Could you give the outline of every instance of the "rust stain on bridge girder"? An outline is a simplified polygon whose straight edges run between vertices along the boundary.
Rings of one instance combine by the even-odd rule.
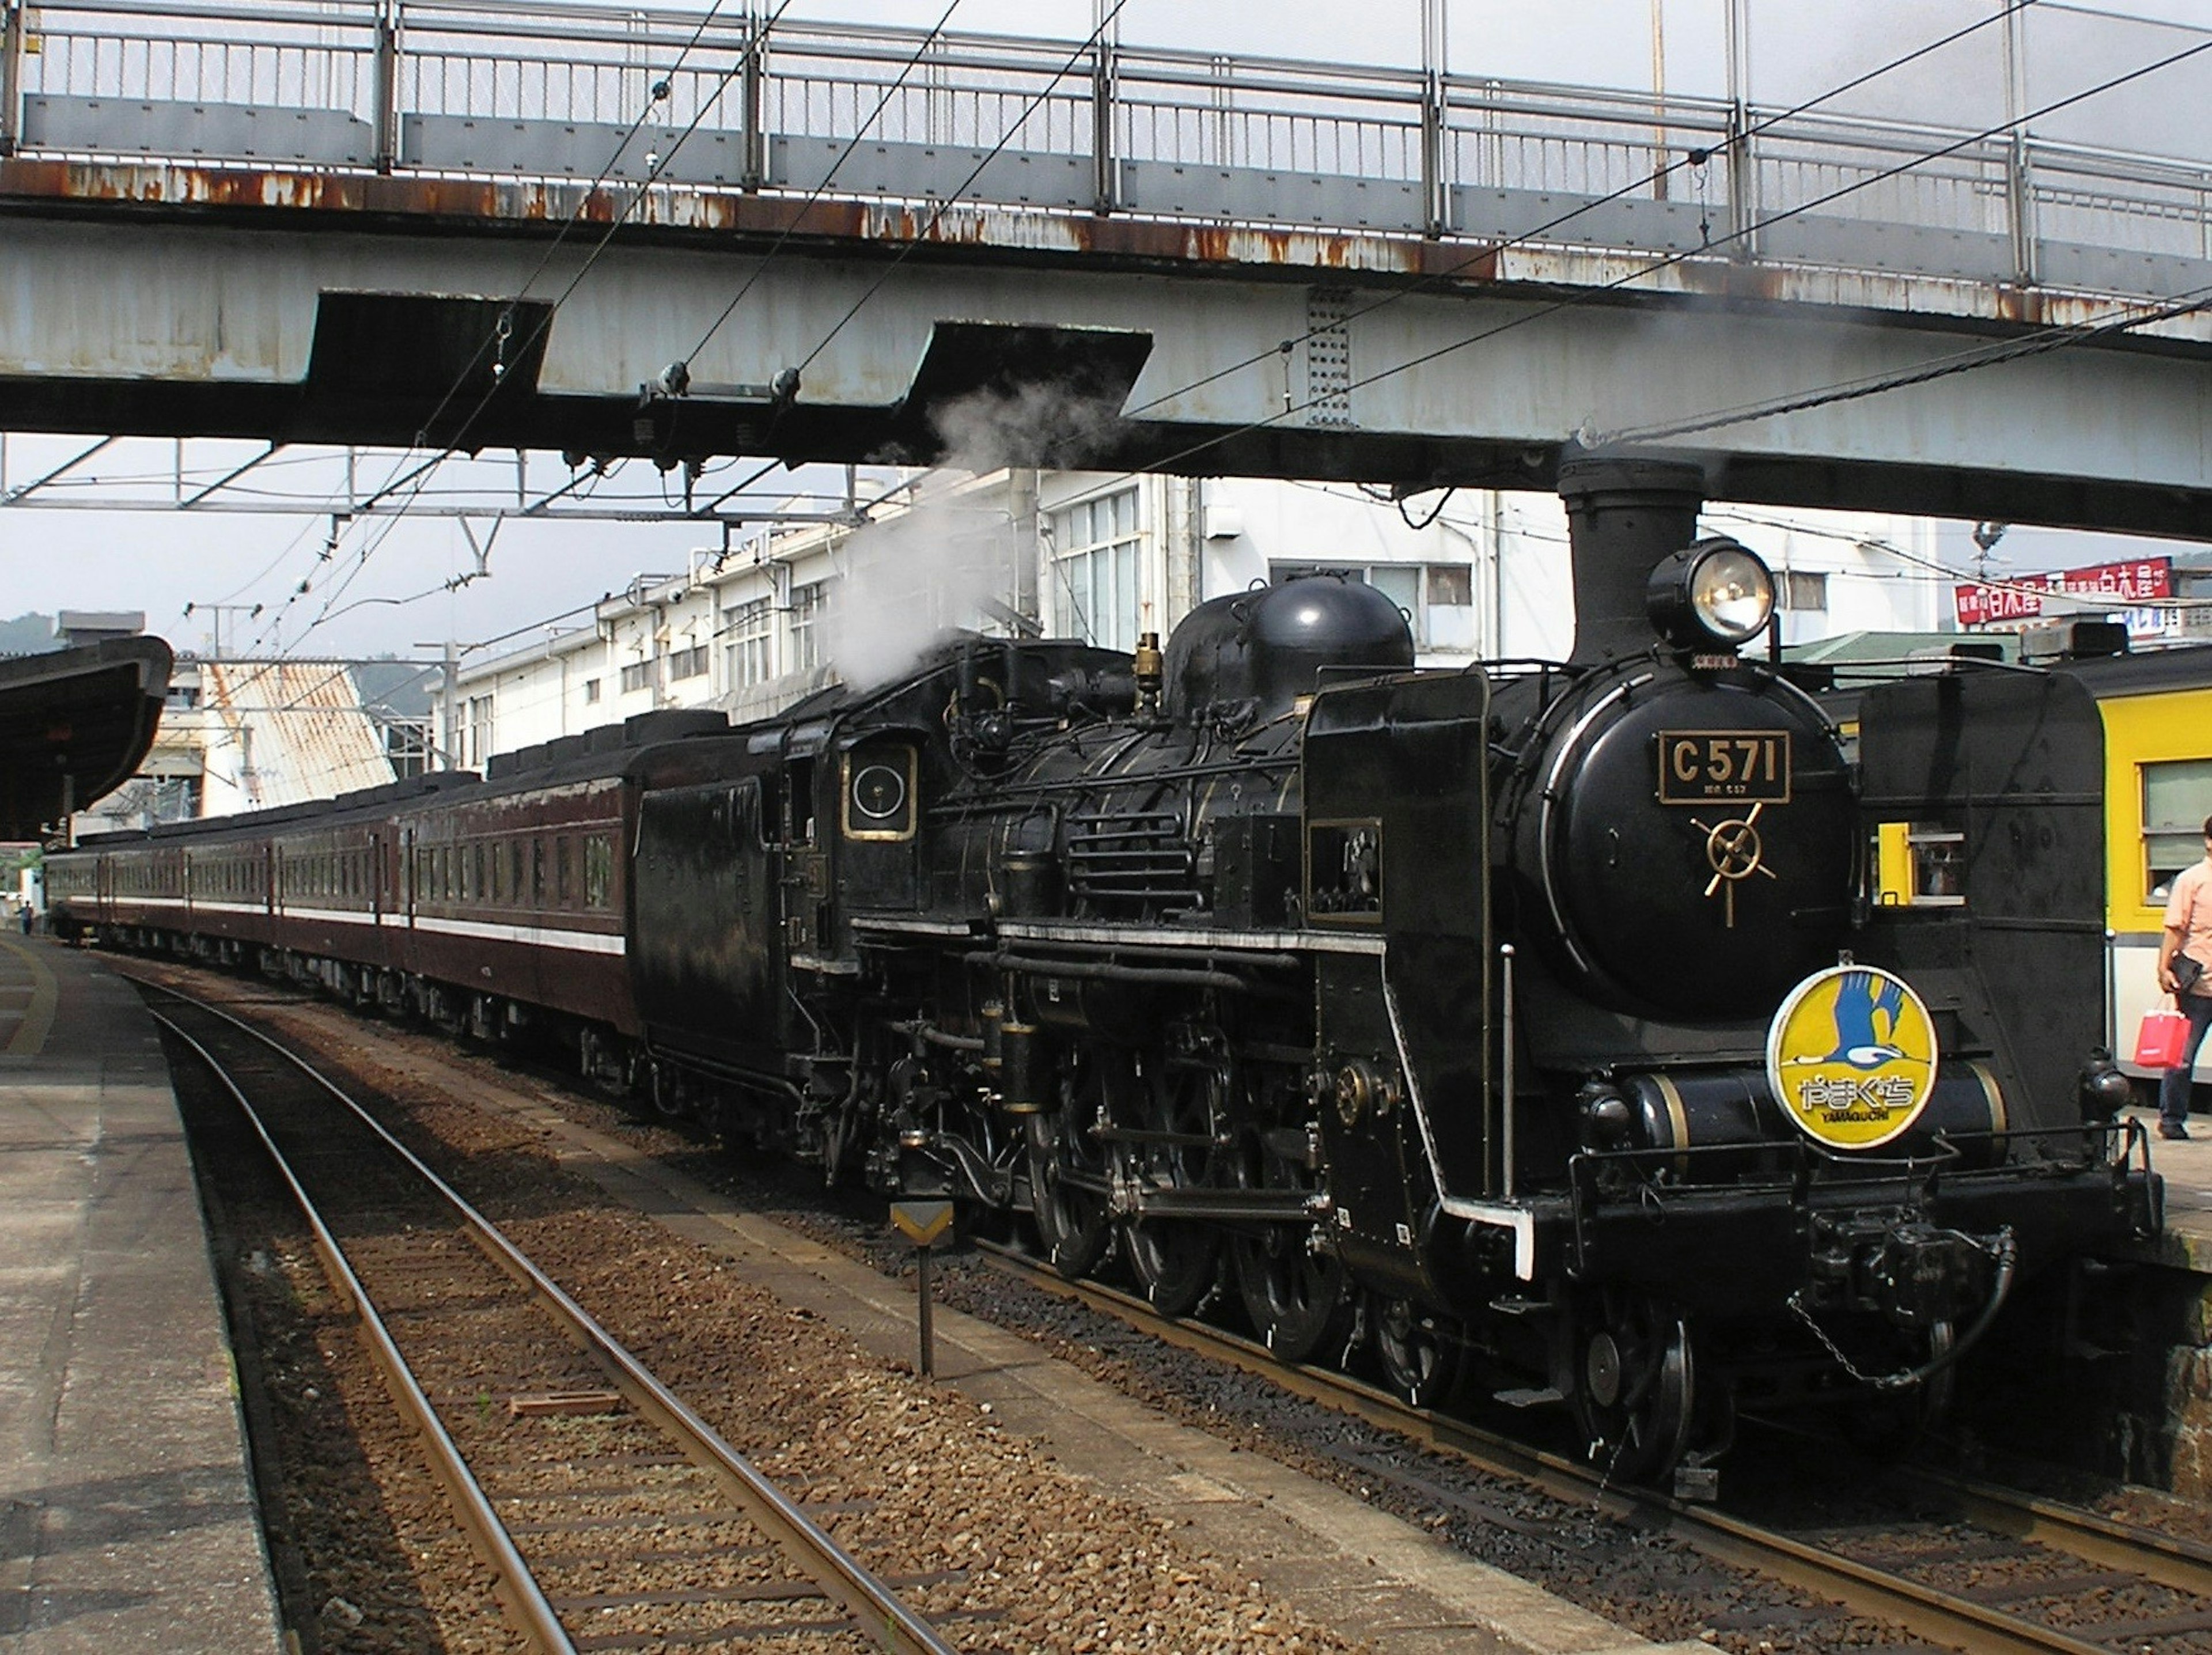
[[[1013,256],[1068,256],[1103,261],[1422,277],[1485,284],[1496,278],[1495,251],[1401,235],[1171,222],[1117,216],[1033,212],[1000,207],[936,208],[841,200],[799,204],[784,198],[672,186],[653,189],[629,214],[628,227],[637,235],[777,237],[787,234],[814,242],[896,246],[913,243]],[[621,218],[629,192],[575,183],[349,173],[161,163],[91,163],[17,158],[0,163],[0,207],[113,204],[147,210],[298,212],[487,228],[580,222],[604,226]]]
[[[1095,267],[1173,269],[1253,277],[1415,280],[1441,289],[1616,289],[1774,307],[1809,304],[1926,319],[2045,327],[2094,326],[2111,321],[2112,300],[1960,278],[1804,269],[1716,257],[1670,261],[1619,252],[1435,240],[1407,234],[1182,222],[1117,215],[838,200],[807,202],[729,189],[658,186],[628,212],[627,238],[697,245],[734,238],[761,246],[788,234],[814,247],[860,255],[913,246],[1006,260],[1079,262]],[[516,230],[568,222],[606,227],[623,218],[630,192],[567,181],[331,173],[238,165],[69,161],[18,158],[0,161],[0,210],[64,210],[100,203],[180,218],[201,212],[316,216],[391,228],[410,223],[448,232]],[[2212,322],[2199,317],[2145,331],[2202,342],[2212,338]]]

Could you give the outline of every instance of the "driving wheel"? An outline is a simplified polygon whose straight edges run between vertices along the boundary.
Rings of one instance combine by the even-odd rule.
[[[1105,1162],[1089,1129],[1097,1120],[1103,1093],[1096,1066],[1081,1061],[1073,1073],[1062,1078],[1060,1108],[1030,1117],[1027,1156],[1035,1220],[1045,1252],[1057,1272],[1072,1281],[1089,1275],[1103,1259],[1113,1235],[1105,1183]]]

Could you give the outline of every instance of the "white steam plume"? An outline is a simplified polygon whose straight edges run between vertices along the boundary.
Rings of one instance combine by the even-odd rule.
[[[861,690],[889,681],[911,667],[950,629],[978,627],[987,618],[986,601],[1012,605],[1023,563],[1036,556],[1032,524],[1012,520],[996,490],[963,496],[957,485],[966,478],[1007,466],[1077,467],[1096,447],[1116,414],[1099,402],[1033,386],[1006,393],[981,391],[938,410],[932,422],[945,451],[932,476],[917,487],[915,508],[863,529],[846,543],[847,569],[827,630],[835,672],[845,683]]]

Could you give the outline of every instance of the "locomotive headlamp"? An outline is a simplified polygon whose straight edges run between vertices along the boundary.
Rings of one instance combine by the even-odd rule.
[[[1653,571],[1647,587],[1647,612],[1663,640],[1679,648],[1694,648],[1716,645],[1732,649],[1758,635],[1766,625],[1775,605],[1775,585],[1772,575],[1760,558],[1732,538],[1717,537],[1703,539],[1662,561]]]

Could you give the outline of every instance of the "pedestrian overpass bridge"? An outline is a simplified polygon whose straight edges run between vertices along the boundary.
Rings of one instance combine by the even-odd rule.
[[[1703,459],[1715,496],[2212,537],[2212,166],[2091,144],[2099,100],[2203,107],[2212,89],[2212,33],[2113,24],[2117,55],[2091,69],[2037,35],[2050,3],[1992,15],[1978,125],[1948,126],[1753,101],[1524,85],[1457,74],[1222,58],[1118,45],[762,22],[757,16],[444,0],[0,0],[0,429],[644,454],[672,467],[733,453],[804,460],[963,455],[984,462],[1547,488],[1562,453],[1613,446]]]

